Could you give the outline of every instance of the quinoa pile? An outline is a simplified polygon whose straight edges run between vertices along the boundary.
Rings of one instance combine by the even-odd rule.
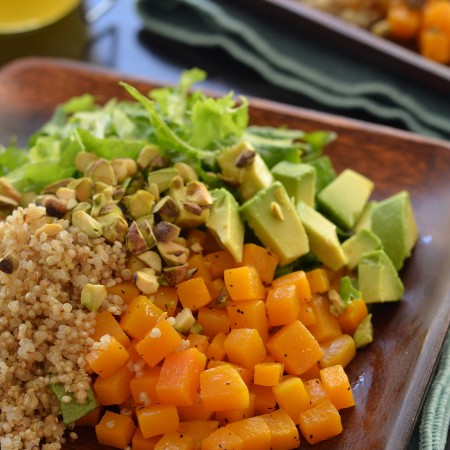
[[[0,446],[2,450],[35,449],[57,450],[61,448],[65,426],[60,418],[60,407],[48,384],[61,382],[80,404],[85,401],[90,384],[90,369],[84,357],[91,348],[94,341],[90,336],[94,331],[96,313],[91,312],[80,304],[80,293],[86,283],[103,284],[107,287],[131,277],[130,271],[126,267],[126,249],[119,241],[109,245],[102,237],[92,239],[65,220],[48,217],[45,208],[32,204],[25,208],[18,208],[0,224],[0,256],[8,253],[12,274],[0,272]],[[109,295],[100,308],[119,315],[122,311],[122,299],[117,296]]]

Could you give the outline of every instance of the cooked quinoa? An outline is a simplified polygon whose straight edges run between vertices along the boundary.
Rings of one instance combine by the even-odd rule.
[[[80,305],[80,293],[85,283],[102,284],[108,287],[130,277],[130,272],[126,267],[126,249],[119,241],[109,245],[102,237],[92,239],[65,220],[48,217],[45,208],[32,204],[26,208],[18,208],[0,224],[0,255],[10,254],[16,266],[11,275],[0,271],[0,445],[2,450],[42,448],[48,450],[60,449],[64,439],[63,435],[65,427],[60,417],[60,407],[48,384],[61,382],[80,404],[85,401],[90,384],[90,370],[84,356],[90,349],[93,343],[91,336],[95,326],[95,314]],[[122,311],[121,297],[109,295],[100,308],[119,315]]]

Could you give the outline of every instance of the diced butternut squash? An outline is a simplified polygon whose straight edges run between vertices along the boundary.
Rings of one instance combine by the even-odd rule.
[[[144,437],[147,438],[179,430],[179,419],[177,409],[174,405],[169,405],[156,404],[143,407],[137,408],[136,414],[140,429]]]
[[[324,400],[328,398],[328,394],[319,378],[314,378],[304,382],[304,385],[310,399],[311,405],[314,406],[320,403]]]
[[[190,348],[183,351],[170,353],[165,357],[156,387],[156,392],[158,397],[162,403],[182,406],[191,405],[195,402],[195,397],[199,387],[200,381],[200,373],[204,370],[206,362],[206,356],[198,350],[194,348]]]
[[[236,262],[230,252],[226,250],[221,250],[214,252],[210,253],[204,257],[205,262],[209,265],[210,271],[213,278],[218,278],[223,276],[225,270],[233,268],[236,266]]]
[[[306,372],[302,373],[301,377],[305,382],[305,380],[309,380],[315,378],[319,378],[320,376],[320,366],[319,362],[315,364],[310,368]]]
[[[342,332],[346,334],[353,335],[357,327],[361,322],[368,314],[368,312],[366,304],[362,298],[356,299],[350,302],[347,307],[342,314],[338,316],[338,321],[340,325]]]
[[[307,302],[311,300],[312,296],[311,291],[308,280],[304,271],[295,271],[282,276],[276,279],[272,282],[272,286],[276,287],[288,284],[295,284],[297,288],[297,292],[299,300]]]
[[[230,298],[224,282],[223,278],[215,278],[212,282],[208,284],[208,289],[213,302],[218,306],[222,305],[226,307],[226,303],[230,301]]]
[[[303,324],[307,327],[316,323],[316,317],[312,307],[311,306],[310,302],[300,302],[300,310],[298,318]]]
[[[149,437],[151,438],[144,438],[141,431],[139,427],[137,427],[133,436],[132,441],[132,450],[154,450],[156,445],[161,437],[160,435]]]
[[[225,449],[230,450],[242,450],[244,445],[242,439],[238,435],[234,433],[226,427],[222,427],[211,433],[208,437],[203,440],[201,450],[221,450]]]
[[[176,288],[172,286],[160,286],[156,292],[149,297],[157,307],[161,309],[162,311],[167,312],[168,316],[174,316],[176,311],[178,300],[178,296]]]
[[[197,321],[202,326],[203,332],[206,336],[213,337],[220,332],[227,334],[230,329],[230,319],[226,308],[219,308],[214,306],[208,305],[198,310]]]
[[[139,341],[138,339],[134,339],[132,340],[131,340],[130,344],[127,348],[128,354],[129,352],[129,361],[134,364],[139,362],[142,359],[138,353],[136,349],[136,345]]]
[[[287,372],[292,375],[300,375],[312,367],[318,361],[322,358],[323,352],[319,344],[304,325],[300,321],[296,321],[284,326],[270,338],[266,345],[266,347],[275,360],[283,364]]]
[[[109,335],[105,335],[101,339],[99,343],[86,355],[86,359],[93,371],[102,377],[109,377],[129,360],[129,355],[125,347],[115,338]]]
[[[299,424],[300,430],[302,434],[310,444],[315,444],[329,438],[336,436],[342,432],[342,427],[341,418],[338,411],[328,398],[310,409],[300,414]]]
[[[188,261],[188,265],[189,269],[194,269],[196,270],[192,278],[202,277],[207,285],[213,280],[209,266],[210,265],[205,262],[204,257],[200,252],[189,257]]]
[[[241,438],[243,442],[243,450],[270,450],[271,446],[271,435],[270,430],[265,420],[260,417],[257,416],[229,424],[226,427]]]
[[[246,385],[249,386],[251,385],[253,378],[253,370],[250,370],[238,364],[235,364],[228,361],[220,361],[210,360],[207,365],[207,369],[211,368],[226,364],[230,365],[236,369],[239,374]]]
[[[308,327],[309,330],[319,343],[326,341],[342,334],[341,328],[337,319],[329,310],[330,304],[327,299],[320,296],[315,296],[310,303],[316,318],[316,322]]]
[[[188,308],[192,311],[195,311],[211,302],[211,297],[204,279],[201,277],[194,277],[196,278],[191,278],[178,284],[176,287],[179,299],[184,308]]]
[[[209,360],[216,361],[222,361],[225,357],[226,353],[224,343],[227,336],[224,332],[218,332],[212,340],[208,348],[206,355]]]
[[[135,425],[131,417],[115,413],[110,411],[106,411],[98,425],[95,428],[96,436],[99,443],[104,445],[122,449],[128,446],[132,439],[135,429]]]
[[[226,287],[230,296],[233,301],[260,300],[265,298],[265,290],[255,267],[248,266],[247,266],[224,270],[224,279]]]
[[[346,334],[343,334],[321,343],[321,347],[323,352],[323,356],[319,362],[321,368],[323,368],[337,365],[341,365],[344,367],[356,356],[356,346],[352,337]]]
[[[349,407],[354,406],[355,404],[349,380],[347,375],[341,365],[335,365],[337,366],[328,367],[320,370],[320,376],[324,387],[332,403],[338,410]]]
[[[298,430],[295,423],[291,418],[288,413],[282,409],[278,409],[272,413],[262,415],[261,418],[263,418],[270,429],[271,437],[271,450],[287,450],[300,448],[300,438]]]
[[[297,377],[292,377],[280,383],[272,388],[278,404],[284,411],[286,411],[293,421],[297,424],[300,413],[310,408],[310,400],[304,385],[301,379]]]
[[[192,348],[196,348],[204,354],[206,355],[209,345],[209,340],[208,336],[202,334],[194,333],[190,333],[187,338],[190,344],[191,349]]]
[[[249,403],[249,393],[248,388],[235,368],[228,364],[224,364],[216,367],[205,370],[200,376],[200,392],[201,398],[207,410],[216,411],[220,411],[232,409],[243,409],[248,407]]]
[[[257,364],[262,362],[266,354],[265,346],[261,337],[256,329],[250,328],[241,328],[231,330],[224,342],[225,351],[228,358],[233,363],[238,364],[251,370]]]
[[[259,385],[268,386],[276,386],[280,381],[284,371],[284,368],[282,364],[275,362],[264,362],[254,365],[254,383]]]
[[[279,256],[276,254],[265,248],[252,243],[246,243],[243,248],[243,256],[241,265],[255,267],[261,280],[264,285],[269,285],[273,280],[276,268],[279,262]]]
[[[99,423],[101,414],[102,412],[102,408],[100,404],[99,406],[95,408],[95,409],[79,419],[75,422],[76,427],[86,427],[93,428]]]
[[[142,338],[149,330],[153,328],[156,324],[163,316],[164,312],[153,303],[150,299],[145,296],[141,295],[132,300],[127,310],[123,315],[120,321],[120,325],[126,333],[134,338]]]
[[[255,394],[255,414],[259,415],[271,413],[276,410],[276,399],[272,387],[253,384],[250,387],[250,391]]]
[[[107,287],[107,292],[112,295],[116,295],[122,298],[124,304],[130,304],[130,302],[141,294],[141,292],[132,281],[123,281],[111,287]]]
[[[193,440],[191,436],[181,433],[177,431],[173,431],[164,434],[155,446],[155,450],[194,450],[195,448]]]
[[[274,287],[269,290],[266,300],[266,307],[270,325],[275,326],[285,325],[293,322],[299,318],[301,301],[299,299],[297,293],[297,289],[295,284],[288,284]]]
[[[131,395],[130,386],[130,382],[135,374],[125,364],[108,377],[98,377],[94,383],[93,388],[99,403],[103,405],[108,405],[121,404]]]
[[[210,434],[217,430],[219,426],[219,422],[216,420],[194,420],[190,421],[180,421],[179,432],[180,433],[191,437],[194,444],[194,450],[201,450],[203,440],[207,438]]]
[[[186,422],[191,421],[208,421],[212,419],[214,415],[213,411],[206,410],[206,409],[200,397],[199,391],[196,395],[194,403],[192,405],[184,406],[178,406],[177,408],[180,421]]]
[[[221,411],[217,411],[215,414],[215,419],[218,420],[221,426],[224,426],[230,423],[236,422],[244,419],[249,418],[254,416],[255,394],[253,393],[249,393],[249,407],[242,409],[236,409]]]
[[[176,350],[180,346],[182,339],[176,330],[169,324],[167,320],[161,319],[136,345],[136,349],[139,354],[151,368],[153,367],[161,361],[170,353]]]
[[[130,382],[130,387],[131,393],[135,402],[139,404],[155,403],[159,401],[159,399],[156,393],[156,386],[160,373],[161,369],[160,365],[155,367],[146,367],[143,373],[135,376]]]
[[[230,326],[232,329],[239,328],[252,328],[257,329],[264,343],[268,341],[268,323],[266,315],[266,310],[264,301],[260,300],[253,300],[251,301],[243,301],[230,304],[227,308],[228,315],[230,320]]]
[[[111,312],[107,311],[102,311],[97,314],[95,318],[96,324],[95,330],[91,337],[96,341],[99,341],[101,337],[107,334],[115,337],[120,343],[126,347],[128,347],[130,343],[130,340]]]
[[[328,274],[326,270],[322,268],[318,268],[313,270],[306,272],[306,276],[310,285],[310,289],[312,294],[318,294],[328,292],[330,289],[330,284]]]

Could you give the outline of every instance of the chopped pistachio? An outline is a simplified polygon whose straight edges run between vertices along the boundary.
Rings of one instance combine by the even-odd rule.
[[[49,223],[45,224],[35,231],[35,235],[38,236],[44,233],[48,236],[52,237],[57,235],[63,229],[60,223]]]
[[[135,161],[130,158],[117,158],[110,162],[113,170],[116,176],[117,182],[120,183],[127,178],[132,177],[136,174],[137,170],[137,166]]]
[[[77,170],[83,173],[84,173],[89,165],[93,162],[99,159],[99,157],[93,153],[89,152],[80,152],[76,155],[75,162],[75,166]]]
[[[143,269],[139,270],[134,274],[133,279],[134,282],[138,288],[142,292],[147,295],[155,293],[158,289],[159,285],[157,276],[154,269],[148,268]]]
[[[189,330],[189,333],[198,334],[203,334],[204,329],[203,329],[202,325],[198,322],[195,322],[191,327]]]
[[[18,202],[21,200],[21,195],[14,187],[8,179],[3,177],[0,177],[0,194],[10,198]]]
[[[85,201],[77,204],[71,211],[72,215],[75,211],[79,211],[80,210],[85,212],[88,213],[90,212],[92,208],[92,204],[86,201]]]
[[[71,178],[66,178],[57,181],[48,185],[44,187],[41,191],[42,194],[56,194],[57,190],[62,187],[66,187],[75,179]]]
[[[188,273],[189,269],[187,263],[179,266],[169,267],[163,268],[163,274],[169,286],[175,286],[181,282],[186,280],[188,277]]]
[[[155,201],[158,202],[159,202],[160,198],[160,196],[157,184],[155,183],[150,183],[148,186],[147,190],[155,197]]]
[[[140,169],[144,170],[148,168],[156,157],[160,155],[160,152],[158,148],[154,146],[149,145],[142,148],[142,149],[139,154],[137,160],[137,165],[138,165]]]
[[[172,167],[170,168],[165,168],[149,172],[147,181],[149,185],[154,182],[158,187],[158,190],[160,193],[165,191],[168,189],[173,178],[179,174],[178,170],[177,170]]]
[[[102,158],[101,158],[91,163],[85,170],[85,175],[91,178],[94,182],[101,182],[106,184],[110,186],[115,186],[117,183],[117,179],[112,166],[110,162]]]
[[[128,211],[131,216],[135,219],[145,216],[150,215],[155,202],[155,198],[152,194],[147,191],[143,190],[138,190],[137,192],[129,197],[128,207]]]
[[[149,219],[141,219],[137,221],[138,227],[147,243],[147,247],[149,250],[153,248],[157,243],[157,241],[152,228],[153,218],[151,215]]]
[[[194,169],[192,167],[185,163],[181,162],[176,162],[173,167],[179,172],[179,173],[184,182],[186,183],[190,181],[194,181],[198,180],[198,176]]]
[[[189,308],[185,307],[175,316],[175,321],[174,328],[180,333],[185,333],[189,332],[190,328],[195,324],[196,320],[192,312]]]
[[[82,288],[80,300],[81,304],[87,308],[91,311],[97,311],[107,296],[107,288],[103,285],[96,285],[88,283]]]
[[[138,226],[134,220],[128,230],[126,238],[126,246],[128,251],[133,254],[137,255],[144,252],[148,250],[147,243]]]
[[[122,209],[119,207],[117,203],[113,202],[107,204],[103,206],[99,212],[99,216],[101,216],[111,214],[115,214],[120,216],[124,216]]]
[[[104,207],[111,202],[107,195],[102,192],[103,193],[95,194],[93,197],[93,202],[91,214],[94,218],[100,215],[100,212],[103,208]]]
[[[93,188],[94,194],[97,194],[107,192],[108,192],[109,189],[111,192],[111,198],[112,196],[112,191],[113,193],[112,186],[100,181],[96,181],[94,184]]]
[[[202,207],[195,203],[191,202],[184,202],[183,204],[183,208],[190,213],[197,216],[201,216],[203,212],[204,211]]]
[[[1,271],[9,275],[13,273],[19,266],[19,263],[15,255],[11,252],[7,252],[0,260],[0,271]]]
[[[126,220],[123,216],[113,213],[108,214],[97,217],[97,221],[102,225],[102,235],[107,242],[113,243],[116,241],[123,243],[125,242],[128,231],[128,224]]]
[[[42,202],[42,206],[46,207],[46,214],[51,217],[62,218],[67,211],[67,205],[65,201],[57,198],[54,196],[50,195],[43,198]]]
[[[168,266],[175,266],[182,265],[186,263],[189,256],[189,249],[184,246],[172,241],[173,242],[158,242],[157,247],[159,252],[161,256]]]
[[[179,236],[181,229],[177,226],[169,222],[162,221],[157,224],[154,230],[154,234],[158,242],[169,242],[175,239]]]
[[[160,273],[162,269],[162,261],[160,256],[157,252],[148,250],[150,251],[145,252],[138,255],[137,256],[140,260],[144,262],[148,267],[154,269],[156,273]]]
[[[61,187],[59,188],[58,188],[55,195],[58,198],[65,201],[67,209],[71,210],[72,209],[76,206],[77,202],[75,195],[75,190],[67,187]]]
[[[4,195],[0,194],[0,207],[13,208],[17,207],[18,206],[18,202],[12,198]]]
[[[72,214],[72,224],[86,234],[88,237],[93,238],[100,237],[102,234],[102,225],[88,214],[84,211],[80,210],[76,211]]]
[[[86,177],[75,180],[68,185],[68,187],[74,189],[75,193],[75,197],[77,201],[82,202],[89,200],[92,196],[93,190],[93,181],[89,178]]]
[[[162,220],[171,222],[175,220],[178,216],[180,211],[175,201],[169,196],[165,196],[153,207],[153,212],[156,216],[161,218]]]
[[[140,189],[145,189],[146,181],[142,173],[141,172],[137,172],[136,174],[128,184],[125,191],[125,195],[131,195],[138,191]]]

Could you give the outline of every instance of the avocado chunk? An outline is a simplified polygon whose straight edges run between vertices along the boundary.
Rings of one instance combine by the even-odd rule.
[[[388,302],[400,300],[404,292],[404,286],[389,256],[382,250],[374,250],[363,254],[358,264],[358,275],[359,289],[362,293],[362,297],[366,303]]]
[[[314,207],[315,195],[315,190],[316,176],[315,169],[311,166],[304,164],[298,164],[286,161],[282,161],[272,167],[271,171],[275,179],[281,182],[284,186],[289,196],[293,198],[295,203],[302,201],[309,206]]]
[[[241,206],[240,211],[242,218],[246,221],[257,237],[265,247],[278,254],[280,258],[280,264],[285,265],[306,254],[309,250],[308,239],[304,228],[294,205],[281,182],[277,181],[270,186],[258,192],[255,196],[248,200]]]
[[[355,233],[360,230],[363,229],[371,229],[371,217],[373,209],[378,202],[373,200],[367,202],[363,210],[354,227],[354,231]]]
[[[418,237],[418,230],[411,203],[409,195],[407,191],[402,191],[380,202],[373,208],[371,222],[372,231],[380,238],[383,248],[392,261],[396,269],[400,270],[403,265],[405,259],[410,256],[413,247]]]
[[[272,174],[264,161],[251,144],[247,142],[241,142],[235,146],[222,150],[217,157],[217,161],[224,179],[235,186],[239,197],[244,201],[249,199],[260,190],[271,185],[274,180]]]
[[[362,175],[350,169],[347,169],[342,172],[328,185],[318,194],[317,199],[319,208],[324,212],[324,214],[338,226],[345,230],[351,230],[360,216],[371,194],[375,184],[370,180]]]
[[[303,202],[297,202],[297,211],[305,229],[308,237],[311,252],[322,262],[332,270],[336,271],[346,265],[347,259],[337,236],[336,227],[334,224],[314,209]]]
[[[373,314],[368,314],[359,324],[356,329],[354,333],[353,338],[355,342],[356,348],[360,348],[364,347],[369,344],[373,341],[373,327],[371,319]]]
[[[211,190],[211,195],[213,199],[213,203],[208,218],[206,222],[206,226],[220,244],[228,250],[237,262],[242,262],[244,238],[244,226],[241,220],[239,212],[239,206],[236,200],[232,194],[224,188]]]
[[[342,248],[347,258],[347,267],[353,270],[357,265],[361,256],[365,253],[374,250],[382,249],[382,244],[379,238],[370,230],[363,228],[357,232],[342,244]]]

